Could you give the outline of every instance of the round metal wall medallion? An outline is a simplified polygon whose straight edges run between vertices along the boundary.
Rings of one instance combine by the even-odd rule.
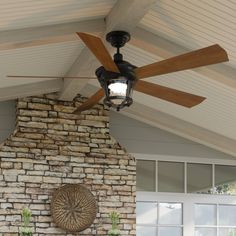
[[[83,231],[90,226],[93,222],[96,216],[97,210],[97,206],[96,201],[93,195],[90,190],[83,186],[78,184],[68,184],[61,187],[54,192],[51,204],[51,210],[54,221],[59,227],[68,231],[77,232]]]

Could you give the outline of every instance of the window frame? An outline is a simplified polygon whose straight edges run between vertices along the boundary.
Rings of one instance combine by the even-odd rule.
[[[215,185],[215,166],[218,165],[231,166],[235,166],[236,168],[236,160],[223,159],[197,158],[193,158],[173,156],[159,155],[146,154],[132,153],[131,155],[135,157],[137,161],[138,160],[155,161],[155,184],[156,182],[155,188],[155,192],[158,192],[158,161],[175,162],[179,162],[184,164],[184,193],[187,194],[192,194],[187,192],[187,165],[188,163],[195,164],[207,164],[212,165],[212,189],[214,189]]]

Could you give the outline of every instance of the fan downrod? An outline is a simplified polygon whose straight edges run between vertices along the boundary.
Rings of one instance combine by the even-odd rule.
[[[120,48],[124,46],[130,39],[130,34],[128,32],[122,31],[113,31],[111,32],[106,35],[106,39],[113,47]]]

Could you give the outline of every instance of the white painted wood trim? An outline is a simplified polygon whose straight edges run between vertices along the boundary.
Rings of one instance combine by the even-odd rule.
[[[124,0],[118,0],[115,5],[112,9],[109,14],[106,18],[106,33],[107,33],[113,30],[123,30],[128,32],[133,31],[133,30],[138,24],[144,16],[151,8],[157,1],[158,0],[128,0],[130,1]]]
[[[203,158],[195,157],[197,158],[190,157],[192,158],[176,156],[163,155],[155,154],[156,155],[150,154],[131,153],[130,154],[137,159],[144,160],[155,160],[173,162],[182,162],[197,163],[201,164],[202,163],[206,164],[225,165],[232,165],[236,166],[236,158],[235,160],[217,159],[207,158]]]
[[[236,196],[234,195],[219,195],[199,194],[195,194],[187,193],[189,194],[179,193],[160,193],[150,192],[138,191],[136,197],[137,201],[156,201],[158,198],[158,201],[165,201],[174,202],[178,201],[179,202],[183,202],[187,199],[191,199],[191,201],[195,202],[199,201],[203,203],[210,203],[215,204],[219,202],[223,202],[227,201],[227,202],[232,204],[236,204]]]

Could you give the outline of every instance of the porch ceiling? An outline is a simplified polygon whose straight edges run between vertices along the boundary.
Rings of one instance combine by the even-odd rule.
[[[206,101],[190,110],[137,92],[133,95],[135,102],[134,106],[124,110],[123,113],[153,125],[230,154],[236,156],[236,122],[236,82],[235,78],[236,70],[236,50],[234,46],[236,39],[236,17],[234,13],[236,9],[236,3],[229,1],[204,0],[200,1],[188,0],[184,1],[172,0],[147,1],[137,0],[101,0],[73,1],[60,0],[55,2],[49,1],[18,0],[10,1],[5,0],[1,3],[0,19],[0,100],[45,92],[58,91],[61,99],[73,99],[75,94],[80,93],[88,96],[98,84],[91,81],[65,80],[25,79],[14,79],[6,78],[6,74],[43,75],[61,76],[65,75],[82,76],[93,76],[94,69],[99,65],[74,33],[76,31],[86,31],[103,36],[106,32],[114,29],[127,30],[131,32],[133,39],[123,50],[125,59],[138,66],[147,64],[157,60],[161,60],[188,51],[218,43],[228,51],[230,62],[189,71],[180,72],[148,79],[149,81],[199,95],[207,97]],[[29,93],[29,84],[41,89],[34,89]],[[167,117],[164,122],[163,117]]]

